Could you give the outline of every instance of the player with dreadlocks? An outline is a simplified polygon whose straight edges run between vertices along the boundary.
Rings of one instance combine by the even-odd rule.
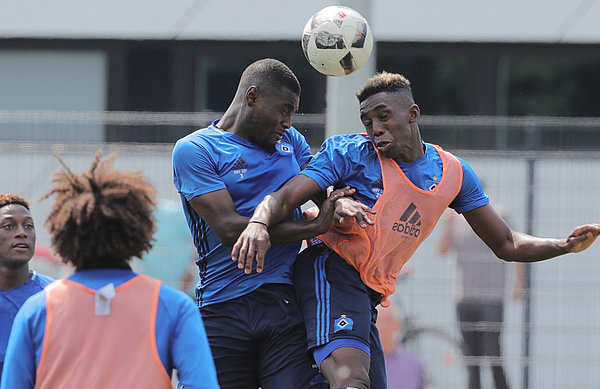
[[[64,168],[54,174],[52,188],[43,198],[55,196],[55,202],[45,223],[52,237],[52,246],[66,263],[72,264],[77,271],[67,279],[59,279],[26,302],[16,316],[8,347],[1,388],[107,388],[120,387],[171,388],[171,372],[176,367],[180,383],[186,388],[218,388],[214,365],[201,318],[191,299],[182,292],[170,288],[147,276],[135,274],[129,266],[129,261],[150,249],[154,229],[154,189],[136,172],[117,171],[112,166],[114,155],[103,161],[99,150],[90,169],[82,174],[76,174],[59,158]]]

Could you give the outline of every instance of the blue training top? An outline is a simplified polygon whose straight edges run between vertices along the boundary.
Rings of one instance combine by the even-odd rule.
[[[162,284],[160,290],[156,318],[156,343],[160,360],[169,375],[175,367],[178,372],[179,383],[187,388],[196,389],[218,389],[218,385],[214,364],[203,324],[199,312],[191,298],[182,292]],[[11,358],[5,364],[5,379],[0,388],[33,388],[42,350],[46,320],[46,295],[44,290],[28,300],[14,319],[13,333],[9,341],[7,353]],[[110,283],[117,287],[138,275],[129,269],[95,269],[76,272],[68,279],[96,290]]]
[[[372,207],[383,192],[383,183],[380,163],[372,141],[365,134],[349,134],[330,137],[326,140],[319,151],[301,173],[315,180],[322,189],[332,185],[336,187],[348,186],[357,189],[353,197],[364,204]],[[414,185],[424,190],[431,190],[441,181],[443,163],[436,149],[431,145],[424,143],[426,149],[424,156],[415,161],[408,163],[396,161],[402,170]],[[489,203],[489,199],[484,190],[478,178],[470,166],[464,161],[457,157],[461,163],[463,171],[463,179],[461,189],[456,197],[450,205],[456,212],[461,213],[469,211]]]
[[[6,290],[0,289],[0,377],[1,377],[5,356],[6,348],[14,319],[19,309],[29,297],[39,292],[48,284],[54,280],[51,278],[33,271],[29,279],[24,283],[16,287]]]
[[[299,173],[301,168],[311,157],[310,148],[303,136],[293,128],[288,129],[274,151],[270,153],[253,143],[232,133],[223,131],[216,127],[216,120],[210,127],[195,131],[177,142],[173,151],[173,165],[174,183],[180,195],[184,211],[199,257],[200,280],[196,288],[197,305],[202,306],[230,300],[251,292],[266,283],[282,283],[291,284],[291,267],[300,248],[301,242],[272,246],[267,253],[262,273],[245,274],[231,259],[231,247],[222,244],[204,220],[202,220],[189,203],[194,197],[227,188],[239,215],[249,217],[265,196],[277,190],[287,181]],[[300,220],[302,215],[299,208],[288,214],[287,220]]]

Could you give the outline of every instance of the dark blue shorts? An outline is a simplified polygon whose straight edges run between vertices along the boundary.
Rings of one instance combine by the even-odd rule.
[[[320,350],[328,349],[328,344],[337,344],[342,347],[349,342],[357,344],[356,348],[360,348],[370,354],[371,362],[370,371],[371,389],[386,388],[384,357],[376,325],[377,307],[381,300],[381,294],[374,291],[363,283],[357,270],[337,254],[322,244],[307,248],[299,254],[294,267],[294,280],[299,303],[304,317],[309,350],[317,350],[315,358]]]
[[[327,389],[328,385],[314,364],[306,350],[306,342],[302,316],[296,302],[293,286],[284,284],[267,284],[250,293],[226,302],[208,305],[200,309],[213,356],[221,389],[279,389],[283,388],[300,389]]]

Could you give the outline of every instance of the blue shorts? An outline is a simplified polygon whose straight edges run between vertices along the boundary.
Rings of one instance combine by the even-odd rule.
[[[294,267],[294,280],[299,303],[304,316],[309,350],[313,351],[313,355],[319,366],[322,360],[336,348],[345,347],[355,347],[367,352],[371,359],[370,373],[371,389],[386,388],[385,363],[376,323],[377,315],[377,305],[381,302],[382,295],[369,288],[363,283],[357,270],[336,253],[323,244],[318,244],[307,248],[299,254]]]
[[[215,363],[220,389],[279,389],[283,388],[302,389],[327,389],[328,385],[307,353],[304,326],[301,313],[296,302],[293,286],[284,284],[266,284],[252,292],[229,301],[205,306],[200,309]]]

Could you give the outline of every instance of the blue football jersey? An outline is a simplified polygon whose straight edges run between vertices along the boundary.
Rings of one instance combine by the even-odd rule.
[[[24,283],[14,288],[6,290],[0,289],[0,377],[2,371],[1,366],[4,361],[6,349],[13,321],[19,309],[29,297],[39,292],[48,284],[53,281],[53,279],[33,271],[31,277]]]
[[[326,140],[319,151],[301,173],[315,180],[322,189],[329,186],[342,187],[347,185],[356,189],[355,199],[369,206],[373,206],[384,190],[380,163],[373,144],[365,134],[348,134],[330,137]],[[443,163],[436,149],[430,145],[424,142],[425,150],[424,156],[410,163],[396,161],[409,180],[416,186],[424,190],[432,190],[441,180],[443,168]],[[463,172],[463,179],[460,192],[449,206],[459,213],[465,212],[489,203],[489,199],[484,190],[478,178],[470,166],[464,161],[457,157],[461,163]]]
[[[231,247],[222,245],[210,228],[191,207],[189,201],[197,196],[218,190],[227,189],[239,215],[250,217],[265,196],[277,190],[288,180],[300,172],[301,168],[311,157],[310,148],[303,136],[294,127],[287,130],[273,152],[268,152],[255,144],[233,133],[222,131],[213,124],[209,127],[195,131],[177,142],[173,152],[173,170],[175,186],[179,192],[185,214],[199,257],[200,280],[196,289],[197,303],[201,306],[229,300],[248,293],[265,283],[291,283],[291,266],[300,248],[300,242],[274,246],[270,248],[265,259],[263,273],[245,274],[231,259]],[[288,215],[287,220],[299,220],[302,216],[299,208]]]

